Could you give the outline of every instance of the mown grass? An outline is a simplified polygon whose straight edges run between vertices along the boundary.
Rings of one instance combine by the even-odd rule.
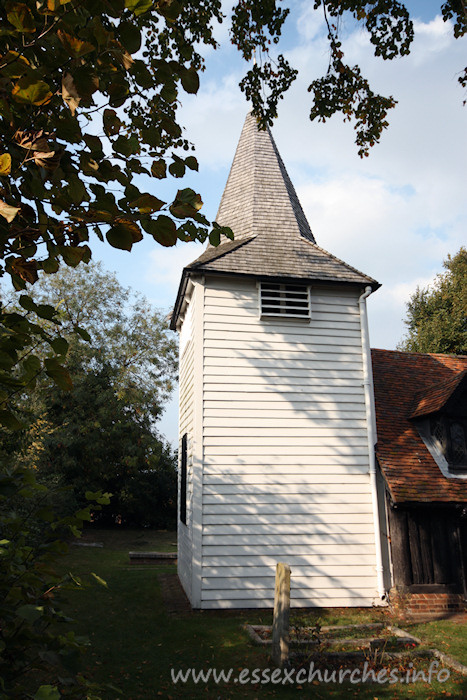
[[[107,581],[107,588],[98,585],[68,593],[67,611],[76,619],[75,630],[90,637],[91,648],[85,661],[86,675],[95,681],[116,686],[118,691],[107,688],[101,696],[106,700],[149,700],[161,698],[202,698],[226,700],[232,698],[294,698],[305,693],[316,698],[347,698],[357,696],[370,699],[395,698],[467,698],[467,678],[452,673],[448,682],[382,685],[303,684],[299,686],[269,684],[245,685],[238,683],[191,682],[184,684],[172,682],[171,669],[234,669],[232,679],[242,668],[263,669],[271,667],[268,648],[253,646],[243,628],[243,624],[272,624],[271,612],[197,612],[181,615],[168,615],[164,608],[158,579],[161,572],[175,572],[175,566],[129,566],[128,550],[171,550],[175,542],[175,534],[169,533],[122,531],[98,531],[86,534],[86,538],[104,542],[104,548],[72,547],[66,562],[67,568],[78,575],[93,572]],[[376,610],[330,610],[293,614],[293,623],[314,624],[318,620],[323,625],[362,623],[380,621],[384,613]],[[432,643],[439,631],[440,640],[448,631],[445,621],[413,626],[412,632]],[[449,652],[461,660],[465,658],[465,630],[451,623]],[[414,660],[414,669],[428,668],[428,661]]]

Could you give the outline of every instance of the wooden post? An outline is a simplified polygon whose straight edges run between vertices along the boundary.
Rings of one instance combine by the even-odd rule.
[[[278,562],[276,567],[275,594],[272,639],[272,660],[277,666],[281,668],[288,662],[289,652],[289,629],[290,607],[290,579],[291,571],[289,565]]]

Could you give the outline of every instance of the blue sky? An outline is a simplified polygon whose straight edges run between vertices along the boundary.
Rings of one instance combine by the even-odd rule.
[[[456,79],[466,64],[467,39],[453,40],[451,28],[440,19],[439,3],[421,0],[406,3],[415,18],[415,40],[410,57],[387,62],[374,58],[366,33],[348,21],[344,21],[344,50],[350,64],[359,63],[373,88],[399,101],[390,115],[390,126],[367,160],[358,158],[352,126],[337,116],[324,124],[309,122],[310,96],[306,89],[311,81],[325,72],[328,58],[322,14],[312,9],[313,2],[294,0],[287,23],[282,50],[301,74],[282,103],[272,132],[319,245],[381,282],[383,286],[368,300],[371,347],[393,349],[404,333],[405,304],[417,285],[427,285],[442,268],[442,260],[466,243],[467,198],[465,192],[467,154],[466,128],[467,108],[461,105],[466,97]],[[216,30],[223,47],[220,51],[205,50],[206,67],[197,96],[184,96],[179,116],[188,137],[195,145],[201,171],[161,185],[156,179],[147,182],[149,190],[164,200],[180,186],[189,186],[202,194],[205,215],[214,219],[248,106],[237,85],[245,69],[237,51],[228,44],[228,26],[224,24]],[[201,246],[190,243],[165,250],[148,238],[128,253],[97,244],[92,255],[117,275],[121,283],[143,293],[156,307],[168,309],[173,305],[182,268],[202,251]],[[177,441],[177,410],[175,396],[159,426],[170,441]]]

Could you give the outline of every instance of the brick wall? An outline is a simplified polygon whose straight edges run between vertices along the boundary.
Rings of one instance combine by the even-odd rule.
[[[394,614],[413,620],[435,619],[449,616],[454,613],[465,611],[467,609],[464,598],[461,594],[449,592],[445,592],[411,593],[406,590],[392,589],[390,593],[390,605]]]

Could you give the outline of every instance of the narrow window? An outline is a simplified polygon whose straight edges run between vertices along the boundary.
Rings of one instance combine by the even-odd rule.
[[[452,421],[450,424],[450,463],[453,471],[465,471],[467,466],[467,449],[465,427],[462,421]]]
[[[261,316],[283,316],[295,318],[310,319],[310,307],[309,290],[306,285],[301,285],[270,283],[262,282],[260,288]]]
[[[187,495],[187,434],[185,433],[182,438],[181,445],[181,457],[180,468],[181,472],[180,477],[180,521],[186,525]]]

